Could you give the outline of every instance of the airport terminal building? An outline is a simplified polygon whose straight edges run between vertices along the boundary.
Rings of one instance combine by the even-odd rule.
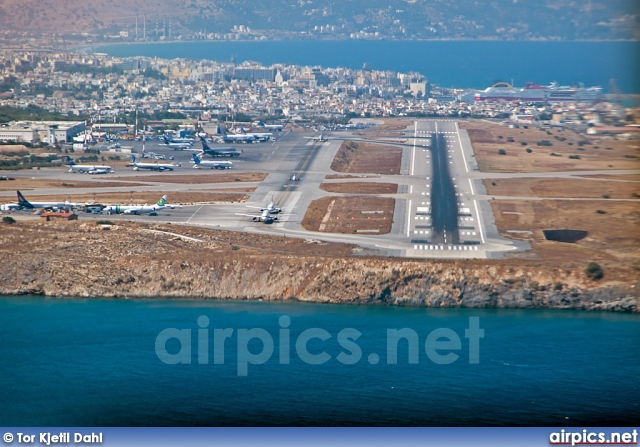
[[[50,144],[61,143],[71,141],[73,136],[85,131],[85,121],[18,121],[9,123],[5,126],[0,127],[0,142],[36,143],[41,142],[45,142]]]

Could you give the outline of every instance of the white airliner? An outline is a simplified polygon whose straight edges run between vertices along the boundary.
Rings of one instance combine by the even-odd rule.
[[[258,126],[270,130],[282,131],[283,129],[283,125],[270,125],[266,124],[262,121],[258,121]]]
[[[193,154],[194,165],[193,168],[209,167],[212,169],[229,169],[233,168],[233,163],[229,161],[214,161],[202,160],[195,154]]]
[[[261,215],[255,215],[239,213],[236,213],[236,215],[245,216],[251,217],[254,222],[262,222],[268,224],[278,220],[278,216],[272,216],[270,211],[267,209],[263,209]]]
[[[146,163],[138,162],[136,155],[132,155],[132,165],[134,166],[133,170],[137,171],[141,169],[147,169],[157,171],[161,171],[168,170],[172,171],[174,168],[181,167],[181,163],[178,163],[177,165],[165,163]]]
[[[148,213],[158,211],[163,209],[168,208],[172,209],[182,207],[179,205],[166,205],[167,195],[164,195],[156,204],[152,205],[113,205],[105,207],[102,211],[108,214],[133,214],[138,215],[142,213]]]
[[[111,166],[105,165],[79,165],[74,162],[68,155],[67,158],[67,166],[71,169],[67,172],[92,173],[113,173]],[[100,172],[94,172],[96,171],[102,171]]]
[[[37,209],[43,209],[48,210],[68,208],[74,207],[83,205],[80,203],[72,203],[67,201],[49,202],[30,202],[24,197],[20,191],[17,191],[18,202],[13,204],[6,204],[2,206],[8,209],[14,209],[18,208],[30,210]]]
[[[247,133],[243,126],[240,127],[241,131],[241,135],[250,135],[261,141],[265,141],[270,139],[273,138],[273,133],[257,133],[253,132],[248,134]]]
[[[194,138],[186,137],[178,137],[176,138],[172,132],[167,132],[166,134],[170,142],[177,143],[187,143],[191,144],[195,143],[195,139]]]
[[[234,142],[253,143],[256,139],[256,137],[249,135],[228,135],[222,127],[222,126],[218,125],[217,128],[218,139],[225,143]]]
[[[166,146],[175,150],[186,150],[191,148],[192,147],[192,143],[182,142],[178,142],[170,141],[166,136],[162,136],[165,142],[165,146]]]
[[[329,140],[329,138],[324,136],[323,132],[321,130],[320,135],[311,137],[307,136],[303,137],[306,139],[310,139],[316,142],[325,142]]]
[[[258,209],[262,212],[267,211],[271,214],[277,214],[281,212],[281,208],[277,208],[272,198],[272,201],[268,204],[266,208],[247,205],[247,207],[252,208]]]

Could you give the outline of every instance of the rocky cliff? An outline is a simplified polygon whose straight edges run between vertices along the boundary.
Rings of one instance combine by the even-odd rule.
[[[414,261],[399,259],[354,256],[352,246],[175,226],[147,226],[131,223],[103,228],[92,222],[41,223],[19,221],[14,225],[0,225],[0,293],[7,295],[34,294],[61,297],[156,297],[252,300],[293,300],[317,302],[440,307],[573,309],[640,312],[638,290],[634,282],[606,282],[606,277],[599,282],[590,281],[580,269],[538,265],[525,261]]]

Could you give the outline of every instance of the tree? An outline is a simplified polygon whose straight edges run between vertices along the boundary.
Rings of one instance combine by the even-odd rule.
[[[587,277],[595,281],[599,280],[599,279],[603,278],[604,274],[602,269],[598,264],[594,262],[590,262],[585,269],[585,273]]]

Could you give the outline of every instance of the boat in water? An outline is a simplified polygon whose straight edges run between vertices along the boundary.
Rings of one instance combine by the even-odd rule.
[[[513,86],[505,82],[500,82],[482,91],[477,92],[474,96],[475,101],[509,101],[532,102],[593,102],[602,99],[602,89],[599,87],[584,88],[583,86],[576,87],[558,86],[555,82],[548,86],[541,86],[529,81],[521,88]]]

